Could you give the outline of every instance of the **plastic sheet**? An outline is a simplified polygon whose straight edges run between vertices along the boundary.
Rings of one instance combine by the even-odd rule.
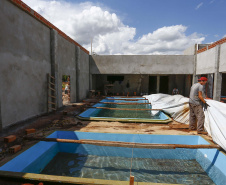
[[[226,150],[226,104],[218,101],[205,99],[208,105],[211,105],[205,110],[204,111],[205,117],[205,121],[204,126],[209,135],[212,137],[213,141],[219,145],[225,150]],[[178,95],[156,94],[151,94],[153,95],[149,95],[143,96],[147,99],[148,99],[151,104],[153,109],[161,109],[166,113],[170,115],[175,121],[186,124],[189,124],[189,112],[190,114],[189,106],[188,101],[189,103],[189,98],[183,97],[182,95]],[[152,111],[152,114],[156,114],[159,112],[157,111]]]
[[[165,113],[170,115],[174,120],[180,122],[180,123],[189,124],[189,106],[188,101],[189,103],[189,98],[187,98],[181,95],[177,95],[159,94],[153,94],[151,95],[146,95],[142,97],[144,97],[147,99],[148,99],[152,106],[152,109],[162,109]],[[160,111],[152,111],[153,116],[154,115],[158,113]]]
[[[212,137],[213,141],[217,143],[219,145],[226,151],[226,104],[213,100],[208,100],[207,98],[206,102],[210,105],[204,112],[205,116],[205,125],[204,123],[205,128],[210,136]]]

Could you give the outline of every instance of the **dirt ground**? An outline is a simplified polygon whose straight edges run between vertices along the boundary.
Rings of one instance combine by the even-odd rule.
[[[29,134],[32,136],[38,136],[45,137],[57,130],[79,131],[86,132],[116,133],[124,133],[147,134],[170,135],[194,135],[198,134],[194,131],[188,131],[188,125],[183,124],[173,121],[167,124],[147,123],[122,123],[118,122],[96,121],[82,121],[76,118],[76,116],[99,100],[97,99],[89,99],[79,103],[70,103],[65,106],[56,112],[37,117],[30,120],[25,121],[10,127],[4,130],[0,134],[0,166],[1,166],[13,158],[32,146],[37,142],[35,141],[26,141],[22,138],[26,135],[25,129],[36,128],[36,133]],[[14,154],[9,153],[9,147],[14,145],[22,145],[22,150]],[[4,137],[9,135],[16,135],[17,137],[16,141],[8,144],[4,143]],[[0,179],[0,184],[15,184],[15,185],[24,183],[26,182],[18,182],[14,180],[6,179]],[[209,136],[204,136],[207,140],[212,141]],[[38,184],[38,182],[33,182],[33,184]]]

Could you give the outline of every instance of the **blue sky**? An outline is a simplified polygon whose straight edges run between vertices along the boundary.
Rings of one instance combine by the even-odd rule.
[[[98,54],[106,55],[111,54],[182,54],[184,49],[197,43],[209,43],[214,42],[226,36],[226,0],[93,0],[89,1],[75,0],[25,0],[23,1],[37,11],[47,19],[58,27],[89,50],[91,39],[93,40],[93,50]]]
[[[197,32],[206,36],[206,42],[213,42],[223,37],[226,33],[226,0],[93,0],[94,3],[99,3],[108,7],[112,9],[112,12],[116,12],[120,16],[123,18],[123,22],[127,25],[137,28],[137,36],[142,35],[155,30],[163,26],[180,25],[180,24],[188,26],[187,34]],[[79,2],[84,2],[80,0]]]

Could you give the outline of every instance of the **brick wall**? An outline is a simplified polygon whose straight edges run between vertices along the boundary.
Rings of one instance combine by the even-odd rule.
[[[226,43],[226,37],[223,38],[217,41],[210,45],[198,50],[197,53],[199,53],[203,52],[207,50],[207,47],[209,49],[213,48],[218,45],[225,43]]]

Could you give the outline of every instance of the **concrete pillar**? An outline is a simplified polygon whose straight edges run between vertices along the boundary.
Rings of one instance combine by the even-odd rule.
[[[75,44],[75,56],[74,60],[75,70],[75,76],[71,77],[74,78],[73,83],[74,88],[72,89],[74,89],[73,102],[77,102],[77,47]]]
[[[76,48],[76,52],[75,56],[76,60],[76,101],[79,101],[80,98],[78,97],[80,97],[79,94],[80,80],[79,82],[80,68],[80,49],[77,45]]]
[[[62,102],[62,94],[61,90],[62,88],[61,79],[62,77],[59,78],[58,75],[59,68],[57,58],[57,54],[58,34],[56,30],[52,29],[51,30],[51,38],[50,42],[51,50],[51,74],[55,79],[55,89],[56,103],[56,107],[59,108],[59,104],[60,98]],[[61,92],[58,92],[59,91]]]
[[[91,90],[95,89],[96,91],[96,86],[92,83],[94,83],[93,80],[93,76],[90,71],[91,67],[92,54],[91,56],[90,54],[89,59],[89,79],[90,77],[89,82],[89,89]],[[96,77],[95,76],[95,78],[96,78]],[[96,83],[96,80],[95,81]]]
[[[194,58],[193,71],[193,75],[192,84],[195,84],[196,83],[198,79],[196,75],[196,71],[197,61],[197,44],[195,44],[195,49]]]
[[[141,73],[138,78],[136,91],[137,95],[141,93],[141,88],[143,77]],[[147,92],[148,94],[148,91]]]
[[[213,90],[214,78],[214,74],[208,74],[207,77],[208,79],[207,84],[208,86],[206,94],[208,98],[213,98]]]
[[[222,75],[219,71],[219,67],[220,55],[220,49],[221,45],[218,45],[214,48],[216,49],[215,64],[214,80],[213,98],[215,100],[220,101],[221,97],[221,91],[222,79]]]
[[[214,77],[214,88],[213,99],[219,101],[220,101],[221,97],[221,90],[222,78],[222,74],[218,72],[217,71],[214,75],[215,79]]]
[[[184,87],[185,90],[184,95],[187,97],[189,97],[190,93],[190,89],[192,84],[191,85],[191,81],[192,75],[186,75],[185,80],[185,89]]]
[[[157,93],[161,92],[160,91],[160,75],[157,75]]]

